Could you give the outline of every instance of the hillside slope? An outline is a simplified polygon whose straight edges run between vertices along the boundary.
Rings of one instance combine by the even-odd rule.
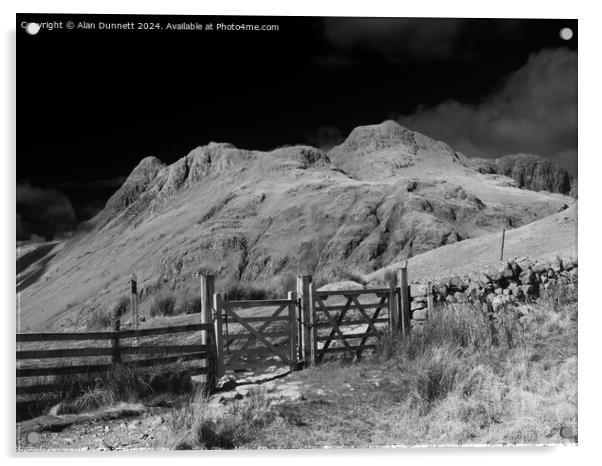
[[[449,244],[509,227],[519,226],[555,213],[575,201],[568,196],[519,189],[515,181],[504,176],[480,173],[464,164],[462,156],[446,145],[389,121],[380,124],[355,128],[344,143],[325,153],[308,146],[283,147],[269,152],[243,150],[226,143],[212,143],[197,148],[170,166],[153,157],[144,158],[99,214],[66,243],[55,246],[31,280],[19,289],[19,320],[23,329],[85,327],[93,312],[127,293],[129,275],[135,271],[140,282],[142,314],[147,313],[153,297],[161,293],[177,296],[179,305],[198,292],[198,272],[203,271],[216,274],[218,289],[238,281],[276,288],[300,273],[334,274],[338,268],[369,273],[389,264]]]
[[[515,179],[519,187],[536,191],[546,191],[572,195],[576,198],[576,189],[577,183],[576,178],[572,178],[566,170],[550,161],[542,157],[531,154],[510,154],[494,159],[472,158],[467,160],[468,166],[475,167],[480,173],[499,174]]]
[[[508,259],[524,257],[547,259],[557,256],[564,258],[577,258],[577,206],[574,205],[563,211],[521,227],[505,231],[504,258]],[[499,263],[501,244],[501,231],[500,231],[439,248],[408,259],[408,275],[410,280],[423,280],[479,272]],[[385,268],[365,277],[369,280],[383,280]],[[392,263],[385,269],[396,269],[400,263]]]

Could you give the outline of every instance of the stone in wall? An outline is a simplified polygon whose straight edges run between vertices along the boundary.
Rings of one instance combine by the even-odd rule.
[[[560,284],[577,286],[578,274],[578,260],[572,257],[567,258],[555,257],[550,260],[522,257],[506,261],[478,273],[470,273],[463,277],[458,276],[437,278],[433,280],[433,297],[436,302],[456,303],[461,302],[472,302],[476,304],[489,303],[494,313],[502,308],[506,308],[509,304],[523,306],[521,303],[537,297],[541,291]],[[413,319],[423,318],[426,314],[426,285],[419,283],[411,283],[410,288],[411,309],[413,313]]]

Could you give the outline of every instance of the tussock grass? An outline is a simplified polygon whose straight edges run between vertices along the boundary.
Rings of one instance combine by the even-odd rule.
[[[202,301],[200,295],[196,295],[194,296],[186,296],[184,300],[176,310],[176,314],[193,314],[201,312]]]
[[[286,429],[275,423],[261,429],[249,447],[298,448],[323,445],[340,446],[369,446],[399,444],[502,444],[569,443],[577,441],[577,298],[576,287],[562,285],[541,293],[540,299],[518,312],[508,308],[491,319],[481,308],[465,304],[437,308],[427,326],[413,330],[408,339],[383,338],[376,358],[352,364],[337,361],[301,373],[307,382],[325,391],[328,395],[310,398],[307,403],[281,405],[278,410],[289,411],[294,422],[289,422]],[[560,434],[561,427],[570,427],[575,434],[573,438],[562,438]]]
[[[288,291],[296,291],[296,276],[290,273],[281,275],[275,282],[263,286],[242,282],[235,282],[229,283],[224,286],[224,295],[227,300],[252,300],[275,299],[282,299],[286,298]]]
[[[43,403],[45,398],[55,399],[58,393],[63,400],[61,411],[74,413],[85,412],[111,406],[123,402],[131,403],[138,402],[143,402],[150,405],[169,405],[182,396],[188,396],[192,391],[192,386],[190,381],[191,369],[187,362],[175,362],[166,365],[141,368],[127,363],[112,366],[110,370],[103,373],[93,374],[71,374],[56,376],[39,377],[35,382],[41,384],[54,384],[61,387],[60,392],[36,395],[36,399]]]
[[[258,300],[269,299],[269,293],[267,289],[250,284],[248,283],[238,282],[227,285],[224,288],[224,296],[226,300]]]
[[[215,417],[207,403],[207,398],[198,396],[181,406],[172,410],[167,422],[169,432],[165,442],[168,447],[179,450],[196,449],[233,449],[241,446],[253,439],[258,430],[272,422],[276,416],[264,391],[260,390],[254,390],[247,400],[234,403],[221,417]]]
[[[314,277],[314,288],[317,289],[322,286],[331,283],[343,281],[352,281],[362,285],[362,286],[366,286],[368,282],[364,278],[362,274],[356,271],[350,270],[347,267],[337,266],[327,270],[319,270]]]
[[[295,274],[289,272],[282,274],[271,283],[255,284],[234,280],[225,284],[222,288],[224,293],[224,297],[228,300],[250,300],[281,299],[286,298],[288,292],[292,291],[296,291],[296,283],[297,279]],[[313,274],[313,285],[315,290],[327,284],[343,281],[353,281],[364,286],[368,284],[361,273],[349,270],[343,267],[336,267],[331,269],[318,271]]]
[[[149,313],[151,317],[162,316],[171,316],[175,314],[176,308],[176,301],[174,297],[170,295],[163,294],[159,294],[154,297],[150,307],[150,311]]]
[[[113,326],[114,320],[110,314],[106,309],[101,308],[97,308],[91,315],[90,319],[86,325],[88,329],[93,330],[100,330],[109,328]]]
[[[296,374],[310,391],[307,401],[271,406],[264,391],[253,392],[249,398],[229,406],[223,414],[216,414],[201,395],[179,397],[184,401],[171,409],[165,446],[176,449],[291,448],[330,446],[370,446],[400,444],[502,444],[569,443],[577,441],[577,294],[575,285],[561,285],[543,291],[537,300],[519,309],[509,307],[491,316],[479,306],[468,304],[441,305],[431,313],[429,324],[413,330],[407,338],[383,337],[376,357],[352,363],[346,360],[335,360]],[[147,374],[124,367],[122,372],[104,375],[91,383],[73,382],[72,396],[76,409],[86,409],[114,403],[163,396],[167,393],[188,393],[175,375],[183,370],[170,368],[160,374],[154,367]],[[571,438],[560,437],[562,427],[569,427],[576,435]]]
[[[100,307],[95,309],[91,314],[90,318],[87,323],[87,328],[93,330],[100,330],[112,328],[116,320],[121,318],[129,309],[130,305],[130,301],[128,297],[123,296],[113,303],[108,307]]]

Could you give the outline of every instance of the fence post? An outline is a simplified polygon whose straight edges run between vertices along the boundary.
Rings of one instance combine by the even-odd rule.
[[[309,320],[310,336],[309,340],[310,350],[310,364],[312,367],[316,365],[317,357],[317,328],[315,325],[314,295],[314,286],[313,282],[309,284]]]
[[[425,320],[428,320],[433,311],[434,307],[434,300],[432,284],[429,280],[429,282],[427,282],[427,291],[426,289],[427,295],[427,319]]]
[[[222,329],[222,319],[223,303],[221,293],[215,293],[213,296],[213,303],[215,336],[216,356],[216,378],[218,379],[222,377],[224,372],[223,363],[224,363],[223,358]]]
[[[304,366],[308,366],[311,360],[310,323],[310,299],[311,299],[309,286],[312,281],[311,275],[297,276],[297,294],[298,294],[301,307],[300,317],[301,323],[301,330],[300,341],[302,349],[303,361]]]
[[[397,277],[393,276],[389,284],[390,289],[389,296],[389,332],[391,337],[395,336],[398,331],[398,325],[397,294]]]
[[[214,275],[201,275],[200,279],[201,289],[201,322],[204,324],[213,324],[212,307],[212,301],[214,293]],[[208,331],[204,331],[202,334],[202,344],[208,344]]]
[[[203,390],[205,394],[209,393],[215,388],[216,382],[216,362],[217,356],[213,324],[212,307],[212,302],[214,290],[214,275],[201,275],[200,279],[201,291],[201,323],[211,325],[211,330],[203,330],[201,333],[201,344],[211,347],[208,352],[208,357],[202,361],[202,367],[206,367],[205,381]]]
[[[215,339],[213,330],[210,331],[206,330],[201,334],[205,335],[205,344],[209,346],[207,353],[207,357],[203,361],[206,372],[204,375],[204,382],[202,386],[202,393],[207,395],[214,391],[218,380],[217,373],[217,359]]]
[[[505,240],[505,228],[503,228],[502,233],[501,249],[500,254],[500,261],[503,261],[504,246]]]
[[[490,332],[491,336],[491,342],[493,346],[498,346],[499,342],[497,333],[495,325],[495,316],[493,310],[492,304],[486,300],[482,305],[484,314],[486,315],[488,319]]]
[[[113,329],[116,335],[112,339],[112,355],[111,360],[112,364],[120,364],[121,360],[119,340],[120,324],[120,319],[118,318],[114,320],[114,325]]]
[[[297,336],[296,313],[296,293],[289,291],[287,295],[287,299],[292,302],[288,304],[289,324],[289,355],[291,363],[290,366],[291,370],[295,370],[298,369],[297,350]]]
[[[401,263],[401,268],[397,270],[397,281],[399,288],[399,320],[401,325],[401,329],[404,336],[409,334],[411,322],[410,301],[408,283],[407,266],[407,262],[405,261]]]
[[[132,326],[133,330],[138,330],[139,319],[138,308],[137,278],[135,273],[132,273],[130,283],[130,306],[131,312]],[[138,345],[138,337],[135,337],[133,340],[134,345]]]

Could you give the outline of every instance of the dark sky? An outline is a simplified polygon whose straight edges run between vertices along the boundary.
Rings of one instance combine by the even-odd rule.
[[[151,155],[172,163],[196,146],[213,141],[229,142],[247,149],[269,149],[283,144],[309,143],[326,148],[340,141],[353,127],[395,118],[408,127],[442,140],[468,155],[489,157],[518,152],[532,152],[550,158],[576,174],[576,80],[577,20],[532,20],[267,17],[39,15],[17,16],[17,175],[20,198],[37,205],[52,199],[50,212],[60,211],[74,223],[95,213],[142,158]],[[170,22],[278,25],[279,31],[67,30],[65,24],[69,22],[160,22],[163,28]],[[63,21],[63,28],[30,35],[21,27],[21,22]],[[560,39],[559,30],[569,26],[575,34],[570,41]],[[21,201],[20,216],[27,216],[26,205]],[[28,232],[37,231],[33,220]]]

